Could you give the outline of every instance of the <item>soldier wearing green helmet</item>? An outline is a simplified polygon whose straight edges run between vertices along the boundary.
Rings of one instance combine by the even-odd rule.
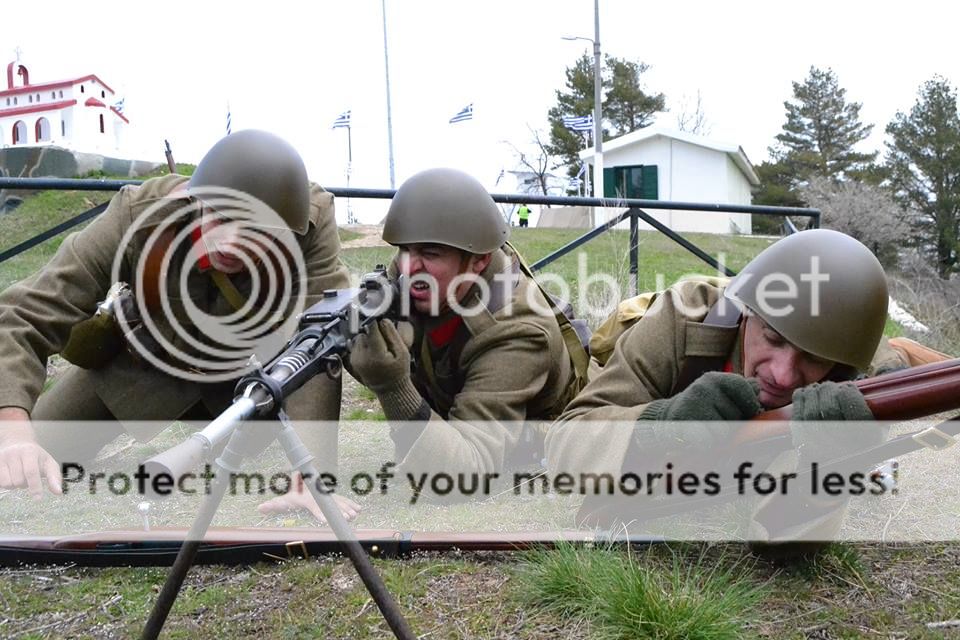
[[[564,317],[553,313],[551,303],[508,242],[509,230],[500,211],[482,185],[462,171],[436,168],[413,175],[398,191],[387,214],[382,238],[399,249],[393,268],[410,283],[405,292],[411,304],[412,346],[404,349],[394,326],[384,321],[356,345],[349,362],[360,380],[377,394],[389,421],[401,467],[483,474],[500,471],[506,466],[539,460],[542,450],[536,423],[556,417],[581,385],[576,359],[586,355]],[[484,300],[483,285],[489,285],[490,295]],[[457,276],[469,276],[457,285]]]
[[[570,327],[566,329],[508,241],[509,230],[498,207],[479,181],[460,171],[442,168],[419,172],[404,182],[395,194],[384,222],[383,239],[399,249],[390,270],[401,279],[401,304],[409,306],[412,329],[406,339],[395,324],[383,319],[357,340],[349,356],[350,373],[375,393],[389,422],[400,471],[418,477],[422,474],[474,477],[541,460],[543,427],[556,417],[582,384],[570,350],[579,350],[581,371],[586,371],[586,354]],[[300,506],[310,506],[313,498],[303,494]],[[436,499],[457,499],[456,495],[433,495]]]
[[[880,443],[883,429],[838,429],[835,440],[811,439],[802,422],[817,421],[862,421],[874,419],[862,395],[851,382],[859,373],[872,374],[881,361],[886,368],[904,365],[889,359],[893,351],[879,348],[887,313],[888,294],[884,270],[870,251],[855,239],[832,230],[808,230],[781,239],[757,256],[727,286],[702,280],[681,281],[656,296],[647,313],[618,337],[611,357],[552,427],[547,437],[548,462],[552,471],[618,473],[635,467],[643,456],[675,453],[682,448],[707,452],[729,441],[733,421],[748,420],[764,410],[793,405],[794,442],[814,459],[826,460],[843,451]],[[818,531],[826,536],[837,525],[838,501],[823,505]],[[587,499],[583,515],[601,503]],[[662,421],[672,422],[669,429],[657,426]],[[588,433],[591,445],[583,446]]]
[[[43,478],[53,493],[61,492],[59,462],[88,463],[110,441],[126,431],[139,440],[150,440],[167,422],[178,418],[204,420],[221,412],[232,400],[234,382],[212,362],[210,370],[190,364],[218,339],[191,318],[191,308],[203,317],[224,318],[247,305],[271,299],[280,282],[294,282],[285,295],[272,300],[280,319],[267,325],[281,341],[291,302],[302,298],[305,307],[320,299],[324,290],[349,286],[348,273],[341,263],[332,195],[308,180],[302,158],[289,143],[266,131],[248,130],[234,133],[218,141],[202,159],[192,177],[167,175],[122,188],[99,217],[83,230],[68,236],[45,268],[0,293],[0,297],[0,488],[27,487],[39,497]],[[319,376],[291,399],[288,411],[295,419],[336,420],[339,414],[339,383]],[[336,433],[301,432],[310,449],[327,454],[326,469],[336,464]],[[50,391],[41,395],[49,356],[60,354],[73,363],[60,375]],[[254,242],[240,242],[244,226],[257,232]],[[108,426],[78,428],[77,421],[101,421]],[[125,316],[123,326],[100,320]],[[222,373],[216,381],[206,382],[205,376]],[[129,287],[113,286],[119,279]],[[110,299],[124,312],[108,305]]]

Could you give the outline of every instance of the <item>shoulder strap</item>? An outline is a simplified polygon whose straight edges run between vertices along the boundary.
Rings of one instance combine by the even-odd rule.
[[[581,389],[586,385],[590,358],[579,333],[565,313],[557,304],[555,300],[540,284],[532,272],[523,260],[520,253],[508,241],[506,245],[513,251],[521,272],[535,284],[549,304],[559,326],[576,376],[577,390]]]
[[[726,363],[727,356],[718,356],[692,355],[684,358],[684,363],[679,373],[677,381],[672,392],[674,394],[684,390],[698,378],[709,371],[721,371]],[[721,294],[719,298],[710,309],[702,324],[712,327],[725,328],[733,328],[740,324],[742,316],[740,309]]]
[[[162,288],[162,282],[166,279],[166,274],[163,268],[164,259],[167,255],[176,233],[175,227],[171,225],[165,228],[151,247],[144,261],[144,269],[142,291],[142,299],[147,310],[152,313],[158,312],[162,307],[160,292]]]

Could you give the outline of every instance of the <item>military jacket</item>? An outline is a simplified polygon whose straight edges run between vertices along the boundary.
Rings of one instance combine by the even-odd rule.
[[[512,268],[514,257],[508,248],[496,251],[482,278],[496,288],[495,275],[512,273],[516,284],[508,295],[509,302],[492,311],[481,301],[475,286],[461,304],[472,313],[459,317],[450,310],[435,319],[414,315],[413,382],[432,409],[428,419],[391,428],[398,455],[405,466],[468,473],[500,472],[509,461],[523,434],[523,423],[550,420],[559,414],[570,395],[575,375],[555,316],[537,312],[550,308],[536,284]]]
[[[73,326],[91,316],[112,283],[112,269],[115,257],[120,260],[120,280],[131,284],[135,295],[144,293],[137,290],[134,267],[144,253],[147,230],[181,216],[186,200],[178,193],[188,178],[174,175],[147,180],[141,186],[126,186],[112,199],[106,211],[83,230],[67,237],[51,261],[40,271],[0,293],[0,359],[5,373],[0,380],[0,406],[17,406],[31,412],[45,381],[47,357],[60,352],[69,338]],[[120,420],[171,419],[200,399],[212,407],[230,399],[229,384],[198,384],[181,380],[134,361],[123,352],[113,362],[93,373],[98,394]],[[306,235],[295,237],[304,256],[307,306],[320,299],[323,289],[349,287],[348,273],[340,261],[332,195],[316,185],[311,185],[310,225]],[[184,313],[185,300],[176,296],[183,276],[189,301],[207,314],[222,315],[234,311],[207,273],[195,269],[183,274],[184,247],[171,245],[172,258],[165,274],[170,312],[196,337],[202,333],[202,327],[191,327]],[[175,346],[186,348],[160,313],[153,317],[157,331],[167,336]],[[231,278],[242,295],[250,292],[250,276],[241,273]],[[329,409],[314,408],[297,413],[316,419],[336,417]],[[142,229],[123,240],[134,221],[142,223]]]
[[[733,373],[743,374],[739,327],[720,327],[704,325],[702,321],[724,290],[709,283],[689,281],[676,284],[661,295],[646,314],[620,336],[608,361],[551,427],[546,438],[548,465],[552,472],[620,474],[635,464],[637,455],[675,450],[676,437],[656,421],[637,421],[650,402],[675,395],[679,376],[689,357],[729,357],[728,366]],[[793,534],[830,536],[840,524],[843,504],[825,505],[813,520],[802,523]],[[706,451],[727,441],[734,426],[725,423],[697,424],[697,444]],[[786,469],[796,462],[794,452],[788,452],[772,463],[771,468]],[[888,366],[890,352],[884,342],[873,361]],[[588,497],[581,512],[582,516],[603,503],[602,499]],[[622,517],[629,514],[620,513],[628,501],[620,501],[610,512]]]

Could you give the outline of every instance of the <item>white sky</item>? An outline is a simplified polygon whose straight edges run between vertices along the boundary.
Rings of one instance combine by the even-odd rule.
[[[15,30],[8,10],[1,49],[10,60],[17,45],[35,83],[95,73],[125,99],[129,148],[140,158],[162,161],[163,139],[170,139],[177,161],[196,162],[224,132],[228,101],[235,129],[266,128],[290,140],[304,156],[311,178],[327,186],[345,186],[347,131],[329,129],[342,110],[353,109],[353,187],[389,188],[381,0],[234,2],[92,3],[55,1],[22,6]],[[917,0],[910,3],[807,0],[800,2],[755,2],[600,0],[600,39],[603,52],[651,64],[644,80],[648,90],[664,92],[674,112],[658,115],[657,124],[672,127],[685,96],[691,103],[699,89],[713,139],[741,145],[755,165],[763,161],[784,120],[783,101],[791,97],[791,81],[805,79],[810,66],[833,67],[850,100],[863,102],[862,120],[876,125],[865,150],[882,148],[885,127],[898,110],[909,111],[921,83],[939,72],[956,87],[960,81],[960,59],[955,48],[958,11],[948,2]],[[507,140],[523,148],[531,138],[526,126],[546,128],[546,113],[564,82],[564,69],[593,46],[588,42],[561,40],[562,35],[593,37],[593,0],[386,0],[396,184],[421,169],[444,165],[465,169],[494,191],[512,191],[512,180],[493,187],[500,170],[517,167]],[[366,223],[380,220],[385,204],[353,202],[354,210]],[[472,101],[476,112],[473,120],[449,126],[448,119]],[[338,218],[345,219],[346,203],[339,203]]]

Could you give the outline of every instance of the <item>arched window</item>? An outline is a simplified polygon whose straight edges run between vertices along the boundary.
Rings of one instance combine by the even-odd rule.
[[[105,100],[105,91],[101,91],[101,98],[104,98]]]
[[[28,140],[27,135],[27,129],[26,124],[22,121],[18,121],[14,124],[13,131],[13,144],[16,145],[27,144]]]
[[[82,84],[80,88],[81,92],[81,93],[85,93],[85,88]]]
[[[36,121],[35,128],[35,136],[37,142],[50,141],[51,137],[50,123],[46,118],[42,117]]]
[[[63,98],[63,94],[62,90],[58,90],[59,98]]]
[[[105,125],[104,116],[102,113],[99,115],[99,119],[100,133],[105,133]]]

